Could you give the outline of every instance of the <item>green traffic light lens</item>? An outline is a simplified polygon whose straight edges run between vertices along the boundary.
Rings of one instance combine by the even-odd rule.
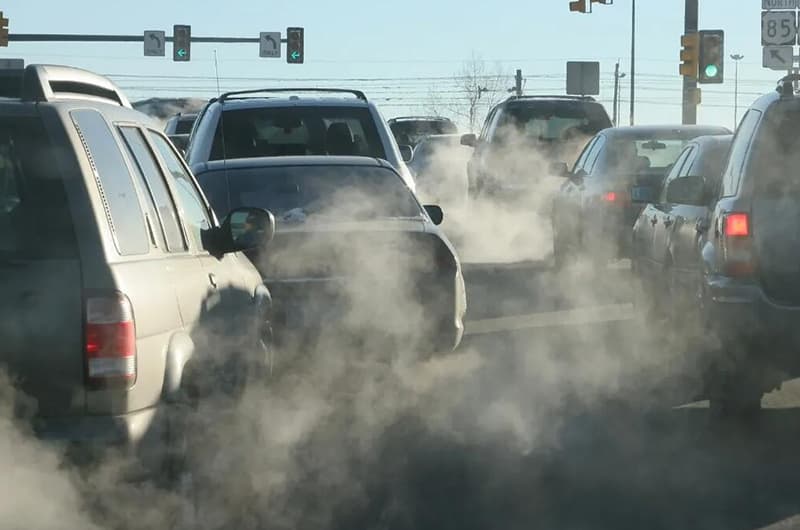
[[[713,78],[717,76],[719,71],[719,69],[716,65],[712,64],[706,66],[705,71],[705,76],[708,78]]]

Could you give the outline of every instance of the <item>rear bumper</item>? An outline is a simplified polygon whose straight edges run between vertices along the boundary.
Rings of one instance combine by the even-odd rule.
[[[151,434],[158,409],[154,407],[121,415],[111,416],[83,416],[59,418],[36,418],[33,423],[34,432],[42,440],[71,445],[102,446],[135,446]]]
[[[753,283],[746,283],[729,278],[716,276],[707,279],[704,299],[708,321],[717,335],[725,352],[736,360],[754,362],[794,374],[800,374],[800,307],[780,305],[770,300],[759,286]]]

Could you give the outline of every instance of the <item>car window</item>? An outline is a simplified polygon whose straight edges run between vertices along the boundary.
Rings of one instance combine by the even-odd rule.
[[[584,148],[576,162],[573,168],[574,173],[580,169],[585,169],[585,163],[594,146],[598,140],[598,137],[593,138]]]
[[[445,120],[421,119],[419,120],[405,120],[392,123],[390,128],[399,145],[416,145],[426,137],[432,135],[457,133],[457,128],[452,122]]]
[[[697,155],[697,148],[694,146],[688,146],[681,154],[675,162],[670,172],[661,187],[660,195],[658,200],[659,204],[667,204],[666,191],[670,182],[677,178],[687,175],[687,171],[691,166]]]
[[[54,149],[48,137],[40,118],[2,116],[0,120],[0,258],[28,259],[71,258],[77,256],[77,245],[69,206]]]
[[[528,141],[541,142],[563,141],[583,137],[591,137],[601,130],[609,126],[607,115],[600,105],[593,104],[553,101],[540,101],[535,103],[515,104],[508,105],[498,124],[498,135],[500,141],[508,141],[508,137],[520,137]]]
[[[594,146],[592,152],[588,156],[585,163],[585,168],[588,174],[593,174],[599,158],[603,152],[605,145],[607,141],[605,136],[599,136]]]
[[[202,232],[211,228],[211,221],[204,202],[191,177],[184,167],[178,156],[164,137],[153,131],[149,131],[150,138],[158,151],[163,162],[173,178],[174,186],[178,201],[182,208],[184,222],[196,249],[202,249]]]
[[[367,108],[353,107],[307,107],[263,108],[224,110],[214,138],[210,160],[301,155],[336,155],[367,156],[377,158],[386,158],[386,154],[373,118]]]
[[[245,206],[266,208],[285,222],[300,222],[307,218],[322,221],[333,219],[363,219],[389,217],[418,217],[422,215],[422,210],[413,195],[396,172],[389,168],[365,166],[273,166],[209,171],[198,176],[204,190],[217,214],[225,215],[229,209]]]
[[[752,142],[755,130],[761,118],[761,112],[754,110],[749,110],[740,124],[732,144],[727,168],[723,177],[722,192],[722,196],[730,196],[735,195],[738,189],[740,179],[748,151]]]
[[[140,130],[134,127],[121,127],[120,130],[132,157],[145,182],[145,189],[155,205],[157,212],[157,219],[160,225],[162,233],[167,245],[167,250],[173,252],[186,250],[186,244],[178,222],[178,216],[174,202],[161,172]]]
[[[491,111],[486,118],[480,133],[479,138],[483,140],[487,139],[489,131],[490,125],[492,122],[497,111],[496,108]]]
[[[794,101],[777,104],[768,111],[754,141],[752,163],[748,170],[754,177],[754,189],[759,196],[778,197],[790,197],[795,200],[800,196],[800,182],[796,176],[800,167],[800,108]]]
[[[79,133],[93,170],[96,181],[106,207],[108,221],[112,231],[118,252],[122,255],[136,255],[149,253],[150,239],[146,226],[144,217],[129,169],[111,129],[99,112],[89,109],[71,111],[70,115]]]

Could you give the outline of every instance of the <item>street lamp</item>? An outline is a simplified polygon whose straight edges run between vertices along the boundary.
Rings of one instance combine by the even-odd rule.
[[[738,125],[738,88],[739,66],[739,62],[745,57],[741,54],[733,54],[729,57],[735,61],[735,87],[734,122],[734,130]]]

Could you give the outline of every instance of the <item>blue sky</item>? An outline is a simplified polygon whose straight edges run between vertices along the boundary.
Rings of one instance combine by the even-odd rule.
[[[194,36],[257,36],[260,31],[285,31],[286,26],[303,26],[306,30],[306,64],[288,66],[283,59],[259,59],[257,44],[193,44],[191,63],[173,63],[169,45],[167,58],[144,58],[141,44],[67,44],[13,43],[0,51],[1,57],[22,57],[28,62],[46,62],[77,65],[106,74],[141,76],[115,78],[134,99],[157,95],[214,95],[214,53],[216,49],[223,89],[287,84],[341,86],[365,89],[387,116],[429,110],[431,90],[443,90],[456,104],[460,101],[449,80],[473,53],[510,78],[516,68],[522,68],[528,93],[564,92],[565,60],[600,60],[603,89],[599,99],[610,102],[614,63],[620,59],[624,73],[629,69],[631,0],[616,0],[612,6],[595,5],[593,14],[569,13],[567,0],[507,0],[503,3],[468,0],[406,0],[402,2],[355,0],[295,0],[202,2],[195,0],[139,0],[136,4],[109,0],[6,0],[2,8],[13,33],[92,33],[139,34],[146,29],[162,29],[170,33],[173,24],[191,24]],[[680,118],[679,40],[683,27],[683,0],[638,0],[637,88],[637,123],[678,122]],[[773,89],[780,74],[761,68],[760,0],[701,0],[700,28],[726,30],[726,52],[746,55],[740,66],[740,106],[746,106],[760,93]],[[733,126],[734,61],[727,60],[725,85],[705,85],[699,121]],[[622,120],[627,120],[628,79],[624,79]]]

